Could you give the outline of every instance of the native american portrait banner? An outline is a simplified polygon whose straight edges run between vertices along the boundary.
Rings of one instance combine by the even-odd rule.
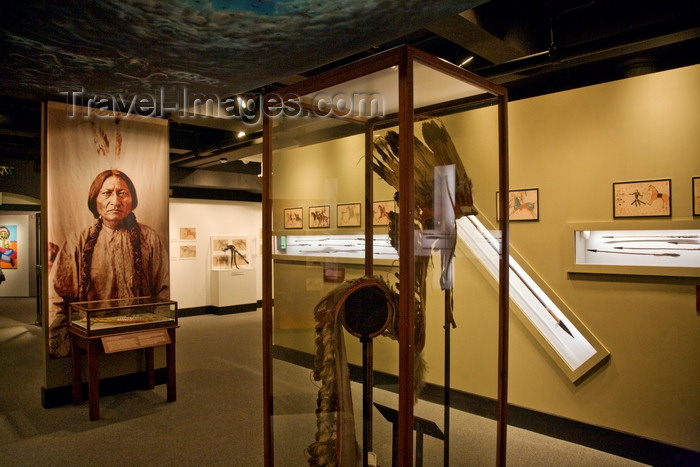
[[[106,113],[78,106],[49,102],[46,106],[44,125],[46,149],[42,173],[46,180],[42,196],[46,211],[46,250],[48,255],[44,275],[48,283],[45,301],[48,350],[51,357],[67,356],[70,348],[67,330],[67,305],[73,301],[98,300],[139,296],[156,296],[169,299],[168,211],[169,207],[168,124],[166,120],[127,114]]]

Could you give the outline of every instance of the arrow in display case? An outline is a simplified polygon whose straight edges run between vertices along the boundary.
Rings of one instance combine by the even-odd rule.
[[[688,248],[666,247],[631,247],[615,246],[614,249],[637,250],[662,250],[685,251],[700,251],[700,248]],[[674,242],[668,242],[671,243],[676,243]]]
[[[671,257],[678,257],[682,256],[678,253],[660,253],[634,252],[616,251],[604,250],[592,249],[588,249],[588,251],[595,253],[621,254],[628,255],[636,255],[649,256],[664,257],[662,256]]]

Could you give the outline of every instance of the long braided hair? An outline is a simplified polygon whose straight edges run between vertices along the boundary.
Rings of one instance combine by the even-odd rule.
[[[79,300],[88,300],[88,293],[91,283],[91,267],[93,254],[97,239],[103,227],[103,223],[97,209],[97,198],[104,183],[108,178],[114,176],[118,177],[127,184],[132,198],[132,211],[138,206],[138,200],[134,184],[126,174],[115,169],[110,169],[99,173],[90,186],[88,198],[88,207],[95,219],[94,223],[89,229],[85,243],[80,255]],[[124,226],[127,230],[133,254],[133,281],[131,287],[131,292],[134,297],[150,295],[149,289],[144,272],[141,245],[141,230],[134,215],[131,211],[124,221]]]

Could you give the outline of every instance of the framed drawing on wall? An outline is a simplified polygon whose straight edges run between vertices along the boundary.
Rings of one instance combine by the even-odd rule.
[[[313,206],[309,207],[309,228],[330,228],[330,205],[321,205],[319,206]]]
[[[373,202],[373,226],[378,226],[389,225],[389,213],[395,210],[395,201],[391,200],[384,201],[377,201]]]
[[[693,197],[692,201],[693,211],[693,216],[700,216],[700,177],[692,177],[692,195]]]
[[[613,182],[613,218],[641,217],[671,217],[671,179],[658,179],[652,180],[625,182]]]
[[[180,239],[181,240],[197,240],[196,229],[195,227],[180,227],[179,229],[180,235],[179,233]]]
[[[508,203],[509,209],[509,221],[535,221],[539,220],[539,191],[537,187],[528,189],[510,190]],[[496,196],[497,220],[500,220],[500,193],[497,191]]]
[[[196,244],[183,244],[179,246],[179,259],[197,259],[196,248]]]
[[[338,227],[357,227],[361,226],[361,203],[346,203],[337,205],[337,223]]]
[[[284,208],[284,229],[299,229],[303,228],[303,211],[301,207],[296,208]]]

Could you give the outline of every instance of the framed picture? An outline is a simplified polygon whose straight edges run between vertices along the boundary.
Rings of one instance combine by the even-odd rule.
[[[613,218],[641,217],[671,217],[671,179],[659,179],[652,180],[625,182],[613,182]]]
[[[508,215],[510,221],[535,221],[539,220],[539,192],[538,188],[510,190],[508,203],[509,209]],[[500,220],[500,193],[496,192],[496,198],[497,220]]]
[[[373,225],[378,226],[389,225],[389,212],[395,211],[395,201],[391,200],[387,200],[385,201],[379,201],[373,202]]]
[[[195,227],[180,227],[179,232],[180,230],[180,240],[196,240],[197,236],[196,234],[197,232]]]
[[[18,251],[18,244],[17,225],[0,225],[0,259],[1,269],[17,269],[18,261],[17,253]]]
[[[196,244],[181,244],[179,250],[179,259],[196,259],[197,256],[196,251]]]
[[[321,205],[319,206],[313,206],[309,207],[309,228],[330,228],[330,205]]]
[[[359,227],[361,224],[361,203],[346,203],[337,205],[337,223],[338,227]]]
[[[692,177],[692,195],[693,197],[692,201],[693,211],[693,216],[700,216],[700,177]]]
[[[303,228],[303,211],[301,207],[295,208],[284,208],[284,229],[299,229]]]

